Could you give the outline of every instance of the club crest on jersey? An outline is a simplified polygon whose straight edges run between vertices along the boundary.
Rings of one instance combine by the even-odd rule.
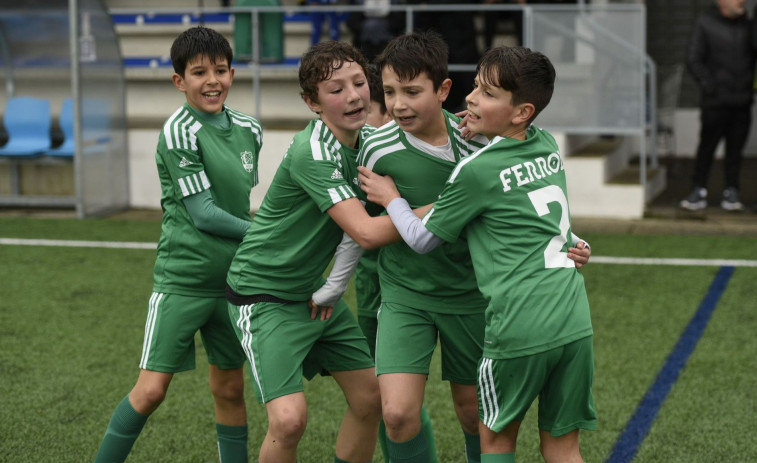
[[[335,169],[331,176],[331,180],[343,178],[342,172],[337,169]]]
[[[253,153],[249,151],[244,151],[240,153],[240,157],[242,161],[244,169],[248,172],[252,172],[254,169],[254,160]]]
[[[183,156],[179,164],[179,168],[180,166],[181,168],[189,166],[193,164],[192,162],[188,160],[184,157]]]

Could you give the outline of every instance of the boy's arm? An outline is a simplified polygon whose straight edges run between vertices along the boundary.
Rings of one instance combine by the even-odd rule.
[[[242,239],[249,227],[251,222],[239,218],[216,206],[209,189],[198,193],[188,196],[182,200],[196,228],[204,232],[230,238]]]
[[[340,227],[347,234],[364,249],[373,249],[401,240],[401,237],[388,216],[371,217],[357,198],[351,198],[339,202],[328,209],[327,213]]]
[[[332,307],[336,304],[345,292],[351,277],[363,253],[363,249],[345,233],[342,240],[336,251],[334,259],[334,264],[325,284],[312,295],[312,299],[315,304],[319,306]]]
[[[418,253],[423,254],[428,253],[442,243],[442,239],[435,235],[426,228],[421,219],[403,198],[394,198],[387,206],[387,211],[399,233],[411,249]]]
[[[407,201],[401,198],[392,178],[388,176],[383,176],[373,173],[370,169],[363,167],[358,167],[361,188],[367,193],[369,201],[379,204],[385,207],[391,219],[402,238],[413,250],[419,253],[427,253],[444,241],[426,229],[420,218],[422,217],[431,209],[432,205],[427,205],[415,210],[411,209]]]

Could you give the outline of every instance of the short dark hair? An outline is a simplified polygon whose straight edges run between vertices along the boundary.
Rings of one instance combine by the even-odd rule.
[[[479,62],[476,72],[480,80],[490,85],[501,88],[512,93],[513,105],[524,103],[534,104],[535,112],[528,122],[532,122],[537,115],[549,104],[553,93],[556,75],[554,67],[548,58],[543,54],[524,47],[513,47],[504,46],[491,49],[485,53]]]
[[[387,108],[385,102],[384,92],[380,70],[375,64],[370,64],[369,67],[368,77],[370,92],[370,100],[377,103],[380,105],[380,110],[381,114],[387,114]]]
[[[369,83],[368,70],[368,63],[359,50],[347,42],[337,41],[324,41],[311,46],[302,57],[299,69],[299,82],[301,89],[301,96],[318,103],[318,84],[329,79],[336,70],[340,69],[347,62],[353,62],[361,66]]]
[[[233,54],[232,49],[227,39],[222,35],[213,29],[201,26],[197,26],[188,29],[181,33],[173,42],[170,52],[172,64],[175,72],[183,77],[188,63],[200,56],[206,56],[214,64],[219,57],[225,58],[230,67],[233,59]]]
[[[388,65],[402,81],[408,81],[414,79],[424,71],[433,83],[435,91],[439,89],[443,81],[448,78],[448,47],[441,35],[432,31],[428,31],[420,33],[410,33],[399,36],[391,40],[380,55],[376,58],[375,62],[381,72]]]

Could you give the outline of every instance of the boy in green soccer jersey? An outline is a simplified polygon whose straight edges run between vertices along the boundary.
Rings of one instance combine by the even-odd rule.
[[[346,252],[358,252],[354,257],[341,257],[345,254],[339,252],[348,246],[344,240],[337,252],[335,262],[326,284],[313,295],[314,302],[328,304],[340,298],[346,289],[352,272],[352,259],[360,258],[354,270],[358,323],[369,344],[371,355],[375,360],[376,335],[378,326],[377,316],[381,302],[381,292],[377,266],[380,248],[364,252],[360,249]],[[369,68],[370,104],[366,120],[367,126],[380,127],[392,120],[385,104],[384,92],[380,70],[372,64]],[[431,422],[425,407],[421,407],[421,423],[429,443],[429,463],[437,462]],[[385,424],[381,420],[379,430],[378,439],[385,461],[390,461],[387,445]]]
[[[421,426],[419,419],[431,357],[439,339],[442,353],[442,379],[450,382],[453,403],[464,434],[467,462],[479,462],[478,411],[476,396],[476,365],[481,356],[485,322],[484,315],[486,303],[477,286],[467,245],[463,239],[440,247],[427,255],[418,255],[402,242],[380,249],[378,268],[382,293],[376,354],[376,365],[382,397],[383,412],[389,435],[388,445],[391,458],[422,462],[428,461],[426,440],[431,438]],[[457,162],[484,146],[487,141],[482,135],[467,141],[458,126],[461,119],[441,109],[452,83],[447,76],[447,46],[437,33],[403,35],[394,39],[376,60],[381,69],[387,107],[395,121],[378,130],[367,140],[360,153],[359,163],[394,178],[401,193],[415,207],[434,202]],[[583,262],[588,256],[588,250],[578,251]]]
[[[209,362],[210,388],[214,398],[219,457],[223,462],[247,462],[247,433],[243,369],[246,357],[235,337],[225,299],[225,278],[232,258],[250,223],[250,191],[258,182],[258,156],[262,143],[261,127],[257,120],[224,105],[233,80],[232,51],[228,41],[214,30],[196,26],[180,34],[171,47],[174,86],[186,96],[186,102],[168,118],[159,137],[156,158],[161,185],[163,217],[154,271],[154,284],[148,312],[139,375],[135,386],[114,411],[95,460],[99,462],[124,461],[148,417],[163,402],[174,373],[195,368],[194,335],[200,331]]]
[[[360,246],[370,249],[400,238],[388,217],[370,217],[358,198],[356,155],[365,138],[374,129],[364,125],[369,101],[369,88],[365,71],[367,64],[359,51],[347,43],[330,41],[316,44],[304,54],[300,64],[299,79],[305,104],[320,116],[294,137],[248,232],[234,257],[227,277],[229,310],[239,338],[250,362],[256,393],[267,409],[268,429],[260,451],[260,462],[296,462],[298,444],[305,430],[307,415],[302,376],[310,377],[324,369],[333,376],[344,393],[348,406],[337,437],[334,461],[369,462],[373,456],[381,408],[378,386],[368,345],[353,315],[343,301],[315,304],[310,298],[323,282],[322,275],[346,232]]]
[[[577,430],[597,428],[592,394],[593,368],[592,327],[583,279],[569,255],[571,228],[564,169],[554,138],[531,123],[551,98],[556,73],[546,56],[521,47],[501,47],[488,51],[479,64],[473,92],[468,97],[467,127],[491,140],[485,148],[459,163],[450,176],[440,196],[422,220],[417,218],[390,180],[361,167],[360,181],[370,200],[385,206],[405,241],[417,252],[428,252],[440,244],[456,242],[465,234],[473,261],[476,279],[487,302],[483,357],[478,366],[478,391],[482,462],[514,462],[518,428],[533,400],[539,396],[539,423],[542,454],[547,462],[581,462]]]

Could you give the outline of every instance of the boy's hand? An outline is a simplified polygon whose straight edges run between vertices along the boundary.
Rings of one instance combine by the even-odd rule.
[[[468,121],[467,117],[468,111],[464,110],[454,114],[457,116],[462,118],[461,122],[458,124],[458,128],[462,128],[461,134],[465,140],[469,140],[473,138],[476,134],[470,131],[467,127],[467,123]]]
[[[311,313],[311,320],[316,320],[317,315],[320,308],[321,313],[320,320],[323,321],[330,319],[333,311],[333,307],[322,306],[318,306],[311,298],[308,303]]]
[[[376,174],[366,167],[360,166],[358,168],[359,173],[358,177],[361,189],[367,194],[368,201],[378,204],[386,208],[393,199],[401,197],[391,176],[383,176]]]
[[[585,246],[585,243],[581,241],[577,243],[576,247],[570,247],[568,250],[568,257],[575,261],[576,267],[578,270],[589,261],[591,250],[590,248]]]

